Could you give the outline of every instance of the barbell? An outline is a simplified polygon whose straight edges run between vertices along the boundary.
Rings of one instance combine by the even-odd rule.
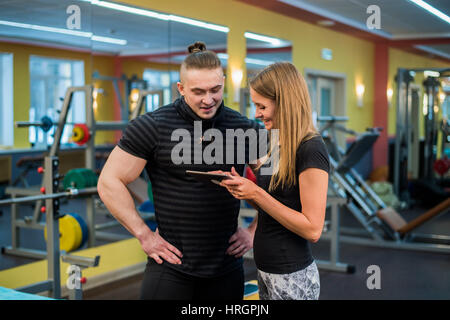
[[[0,206],[23,203],[32,202],[40,200],[54,199],[68,197],[85,196],[95,194],[97,193],[97,187],[92,187],[83,189],[70,188],[65,191],[57,193],[47,194],[15,198],[0,200]]]

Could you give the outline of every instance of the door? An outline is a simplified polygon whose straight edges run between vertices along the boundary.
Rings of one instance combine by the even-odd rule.
[[[316,89],[317,99],[318,115],[323,116],[327,116],[336,115],[335,104],[335,83],[333,80],[324,78],[318,78],[317,81],[317,91]]]

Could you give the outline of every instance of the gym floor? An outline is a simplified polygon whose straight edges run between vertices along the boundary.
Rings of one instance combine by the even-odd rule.
[[[406,299],[430,299],[445,300],[450,299],[450,254],[382,248],[345,243],[340,243],[340,262],[355,266],[356,272],[351,274],[327,271],[320,269],[321,289],[320,299],[325,300],[335,299],[339,300]],[[138,299],[143,275],[137,275],[111,284],[84,291],[84,299],[91,300],[123,300]],[[415,231],[419,233],[429,233],[449,235],[450,225],[450,215],[443,214],[428,222]],[[2,246],[10,245],[10,219],[9,208],[4,207],[0,220],[0,242]],[[28,231],[22,237],[24,246],[36,249],[44,249],[45,245],[41,232],[37,231]],[[381,288],[369,290],[367,286],[367,281],[371,274],[367,273],[367,268],[371,265],[376,265],[380,267],[381,273]],[[329,259],[330,243],[326,240],[321,240],[317,243],[312,245],[313,254],[316,259],[323,260]],[[0,270],[35,261],[31,259],[14,257],[2,254],[0,258]],[[252,259],[245,259],[244,263],[245,277],[246,281],[256,279],[256,267]],[[62,212],[83,212],[83,202],[78,200],[62,205]],[[408,222],[427,210],[424,208],[416,207],[401,213]],[[341,216],[341,226],[358,227],[358,223],[351,215],[344,212]],[[126,230],[119,226],[110,230],[116,233],[127,234]],[[99,215],[98,219],[104,221],[111,221],[111,218]],[[30,206],[29,212],[24,214],[32,214]],[[99,241],[99,245],[107,242]]]

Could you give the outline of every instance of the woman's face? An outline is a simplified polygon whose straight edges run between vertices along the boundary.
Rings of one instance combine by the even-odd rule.
[[[262,120],[264,124],[266,129],[269,130],[273,128],[274,123],[273,123],[276,107],[275,101],[262,96],[250,87],[250,95],[252,100],[256,107],[255,118]]]

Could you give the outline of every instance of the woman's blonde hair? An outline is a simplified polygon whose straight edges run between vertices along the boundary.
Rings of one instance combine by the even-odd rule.
[[[307,140],[319,134],[313,124],[311,104],[306,82],[294,65],[288,62],[278,62],[268,66],[261,71],[248,82],[252,89],[263,97],[273,100],[276,106],[273,121],[273,128],[279,130],[279,161],[270,182],[269,192],[281,185],[282,187],[294,185],[297,181],[296,172],[296,153],[299,146],[302,141]],[[275,146],[271,143],[269,156]]]

